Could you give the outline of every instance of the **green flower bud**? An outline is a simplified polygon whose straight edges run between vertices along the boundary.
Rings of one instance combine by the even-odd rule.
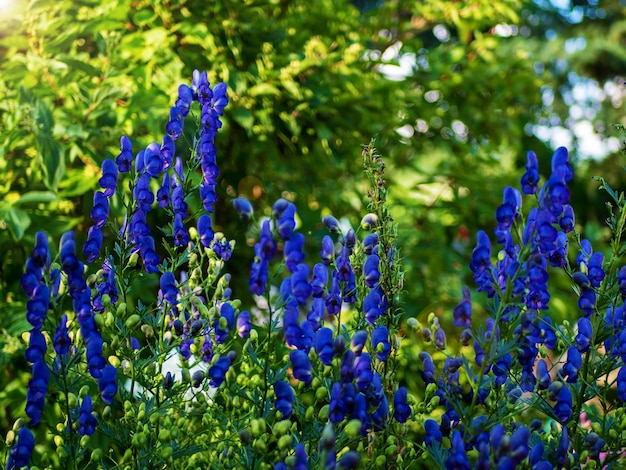
[[[320,387],[316,389],[315,396],[318,401],[324,400],[328,398],[328,389],[325,387]]]
[[[267,448],[266,443],[261,439],[255,439],[253,442],[253,449],[258,452],[261,453],[265,453],[265,452]]]
[[[351,419],[346,425],[344,430],[346,435],[353,438],[359,436],[361,431],[362,424],[360,420],[358,419]]]
[[[102,329],[104,326],[104,318],[102,314],[95,314],[94,317],[95,322],[99,329]]]
[[[102,417],[104,420],[108,420],[111,416],[111,408],[108,404],[107,406],[105,406],[102,413]]]
[[[230,301],[231,304],[234,309],[237,310],[240,308],[242,303],[240,299],[235,299]]]
[[[163,443],[167,442],[171,440],[171,434],[170,430],[166,429],[162,429],[159,431],[158,440]]]
[[[386,457],[383,455],[381,455],[377,457],[375,461],[376,468],[385,469],[387,468],[387,464]]]
[[[15,431],[11,430],[10,429],[7,433],[5,440],[5,444],[8,446],[12,446],[15,441]]]
[[[101,297],[101,300],[104,306],[106,306],[110,305],[111,301],[111,297],[107,294],[103,294]]]
[[[115,323],[115,318],[112,313],[111,311],[107,311],[104,315],[104,322],[106,327],[108,328],[112,327]]]
[[[290,435],[284,435],[279,438],[278,443],[278,448],[281,450],[285,450],[290,448],[292,444],[292,436]]]
[[[57,447],[56,452],[57,455],[60,460],[65,460],[68,458],[68,454],[64,447]]]
[[[318,418],[322,421],[324,422],[328,420],[330,411],[329,406],[330,405],[326,404],[320,410],[318,414]]]
[[[116,356],[114,355],[110,355],[112,356],[108,356],[108,363],[117,368],[119,368],[121,364],[121,363],[120,359]]]
[[[55,445],[58,447],[62,447],[64,443],[64,440],[62,436],[60,435],[55,435],[53,440],[54,440]]]
[[[139,254],[137,252],[133,252],[135,253],[132,253],[128,260],[127,266],[130,267],[135,267],[137,264],[139,258]]]
[[[87,447],[89,443],[90,437],[91,436],[85,435],[81,437],[80,442],[80,447],[83,448]]]
[[[273,427],[273,430],[274,434],[281,436],[287,433],[289,430],[291,426],[291,422],[287,419],[286,419],[276,423]]]
[[[18,431],[27,424],[23,418],[18,418],[14,423],[13,428],[12,426],[13,431],[17,432]]]
[[[132,314],[126,321],[126,327],[131,330],[135,328],[141,321],[141,317],[137,314]]]
[[[132,403],[128,400],[127,399],[124,403],[124,410],[126,414],[132,412],[133,408]]]
[[[173,454],[173,448],[169,446],[165,446],[167,447],[162,447],[160,450],[160,456],[165,460],[170,459]]]
[[[75,408],[78,404],[78,399],[76,395],[72,393],[69,393],[68,396],[68,406],[71,408]]]
[[[310,406],[306,409],[305,416],[305,420],[308,422],[312,422],[314,418],[315,410],[316,409],[312,406]]]
[[[102,459],[103,453],[102,449],[98,448],[95,448],[91,453],[91,461],[99,461]]]
[[[396,445],[391,445],[386,448],[385,453],[387,457],[392,458],[397,454],[398,449]]]
[[[127,310],[127,304],[124,302],[122,302],[118,304],[116,311],[116,316],[122,318],[126,316]]]
[[[141,327],[142,334],[143,333],[146,337],[147,338],[151,338],[154,334],[154,330],[151,326],[147,324],[143,324]]]

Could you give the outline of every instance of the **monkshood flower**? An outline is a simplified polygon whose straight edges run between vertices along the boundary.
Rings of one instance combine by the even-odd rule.
[[[97,285],[97,293],[92,302],[94,311],[100,312],[104,311],[105,305],[103,300],[103,296],[108,296],[110,304],[115,304],[118,300],[118,292],[116,287],[115,274],[113,267],[112,259],[105,259],[103,263],[102,262],[103,281]]]
[[[422,361],[423,369],[421,374],[423,381],[427,384],[431,383],[435,383],[435,370],[434,363],[431,356],[425,351],[420,351],[418,358]]]
[[[379,241],[379,237],[377,233],[372,233],[365,236],[362,242],[362,246],[363,250],[366,255],[370,255],[377,252],[377,249]]]
[[[340,368],[340,377],[342,383],[351,383],[354,378],[354,363],[355,355],[352,350],[349,349],[344,352]]]
[[[102,175],[98,182],[100,186],[104,191],[103,192],[105,196],[110,197],[114,194],[117,185],[118,177],[118,169],[114,161],[110,159],[105,159],[102,164]]]
[[[618,397],[622,402],[626,402],[626,366],[622,366],[619,370],[617,377],[617,389]]]
[[[189,241],[189,233],[186,228],[183,221],[183,215],[180,213],[176,213],[174,217],[173,232],[174,246],[181,246],[186,247]]]
[[[296,207],[293,203],[289,202],[284,199],[279,199],[274,205],[272,209],[273,216],[275,220],[276,228],[279,235],[283,240],[287,240],[290,237],[294,230],[296,225],[295,219]]]
[[[320,252],[320,258],[323,264],[327,265],[331,264],[334,258],[335,248],[334,242],[330,236],[327,235],[322,238],[322,248]]]
[[[599,288],[601,284],[605,277],[605,275],[602,265],[603,267],[604,255],[600,252],[596,252],[591,255],[588,261],[587,265],[588,273],[588,277],[592,287]]]
[[[622,266],[618,272],[617,276],[617,280],[619,291],[622,296],[623,301],[626,297],[626,266]]]
[[[6,468],[8,470],[16,468],[20,468],[28,466],[33,450],[34,450],[35,440],[31,430],[23,426],[18,432],[17,441],[11,449],[9,455]]]
[[[314,298],[318,298],[323,296],[326,290],[328,282],[328,271],[325,265],[321,263],[316,263],[313,268],[313,277],[310,283],[311,289],[311,294]]]
[[[453,324],[458,327],[469,328],[471,327],[472,308],[470,293],[469,288],[465,285],[462,289],[463,294],[463,298],[461,302],[456,306],[453,312],[454,319]]]
[[[173,162],[176,151],[175,144],[172,138],[168,135],[164,135],[160,149],[160,156],[162,163],[162,171],[164,172],[168,170],[171,166]]]
[[[555,267],[564,268],[567,264],[568,242],[567,235],[563,232],[558,232],[557,237],[555,243],[555,249],[548,253],[549,259],[551,266]]]
[[[319,451],[321,455],[322,464],[324,470],[334,470],[336,467],[336,451],[335,447],[336,437],[331,423],[327,423],[322,432],[319,442]]]
[[[94,261],[99,257],[101,248],[103,243],[103,234],[101,228],[96,225],[90,227],[87,240],[83,246],[83,252],[86,257],[86,262],[90,263]]]
[[[581,369],[583,360],[581,355],[578,349],[574,345],[568,349],[567,360],[560,372],[559,375],[563,378],[567,377],[566,382],[571,383],[576,383],[578,380],[578,373]]]
[[[40,329],[34,328],[30,331],[29,338],[29,345],[26,350],[25,355],[26,360],[32,363],[35,363],[43,360],[47,349],[47,345],[45,337],[42,333]]]
[[[138,178],[133,191],[133,195],[138,204],[138,209],[145,213],[149,212],[151,208],[151,205],[154,201],[154,195],[150,187],[150,175],[146,173],[142,173]],[[95,197],[94,197],[94,210],[96,206]],[[108,198],[107,203],[108,205]]]
[[[299,305],[304,305],[311,293],[312,289],[308,281],[309,273],[309,269],[307,265],[301,262],[295,269],[291,277],[291,291],[293,296]]]
[[[228,105],[229,101],[227,95],[227,85],[224,83],[219,83],[214,86],[213,92],[213,96],[211,100],[211,104],[213,108],[218,115],[223,115],[223,109]]]
[[[331,285],[325,303],[327,310],[328,314],[333,315],[337,315],[341,308],[342,303],[341,292],[338,278],[333,274]]]
[[[207,363],[210,363],[213,359],[214,355],[213,346],[213,342],[211,338],[208,334],[205,334],[203,339],[202,348],[202,360]]]
[[[117,382],[117,371],[115,367],[109,364],[102,368],[100,377],[98,379],[98,386],[103,403],[109,405],[113,404],[114,399],[118,389]]]
[[[589,351],[591,342],[593,338],[593,332],[592,325],[588,317],[581,317],[578,322],[578,332],[575,338],[576,348],[582,353]]]
[[[375,288],[371,289],[363,301],[362,309],[365,315],[365,318],[368,323],[373,326],[378,318],[383,314],[383,308],[385,307],[380,286],[376,286]]]
[[[161,150],[159,144],[155,142],[153,142],[146,147],[143,154],[143,158],[144,162],[143,167],[146,173],[155,179],[163,170],[163,163],[161,159]]]
[[[399,387],[394,396],[394,419],[401,423],[405,423],[409,418],[411,413],[411,409],[408,403],[407,392],[405,387]]]
[[[251,321],[250,312],[246,310],[242,310],[238,315],[236,324],[237,328],[238,334],[241,338],[245,338],[249,337],[251,329]]]
[[[387,327],[381,325],[375,328],[372,332],[372,343],[374,351],[378,360],[382,362],[386,361],[391,351],[391,345],[389,341],[389,332]]]
[[[435,443],[441,444],[443,437],[439,424],[435,421],[431,419],[424,420],[424,428],[426,435],[424,438],[424,443],[426,446],[430,446]]]
[[[338,221],[334,216],[330,215],[327,215],[322,218],[322,222],[327,228],[331,233],[340,233],[341,231],[340,226]]]
[[[120,140],[120,148],[121,152],[116,159],[116,163],[118,167],[119,172],[122,173],[128,172],[131,170],[133,159],[132,148],[132,144],[130,140],[127,136],[122,136]]]
[[[572,394],[568,386],[564,385],[560,389],[558,393],[557,402],[553,408],[555,416],[559,419],[560,422],[564,424],[568,422],[571,418],[572,412],[572,405],[573,403]]]
[[[349,257],[349,250],[347,246],[344,246],[340,254],[337,258],[336,263],[336,269],[334,274],[340,282],[341,281],[346,282],[350,281],[351,276],[353,273]]]
[[[375,431],[380,431],[385,429],[388,424],[389,412],[389,406],[388,401],[381,388],[381,400],[378,406],[370,401],[366,395],[366,399],[369,407],[375,406],[376,408],[374,412],[369,415],[371,421],[372,427]]]
[[[364,348],[368,338],[368,333],[364,330],[359,330],[352,335],[350,347],[355,356],[360,356]]]
[[[68,318],[67,315],[63,315],[61,318],[54,337],[54,347],[57,357],[62,357],[67,354],[72,343],[68,332],[67,323]]]
[[[537,385],[539,390],[544,390],[549,388],[551,382],[551,378],[546,361],[544,359],[540,359],[537,363],[536,369]]]
[[[192,88],[185,84],[181,84],[178,89],[178,97],[175,104],[182,116],[185,117],[189,114],[190,108],[192,104],[194,99],[193,92]]]
[[[568,233],[574,230],[574,226],[575,216],[574,211],[571,205],[567,204],[563,208],[563,212],[559,221],[559,225],[563,232]]]
[[[493,280],[491,274],[491,243],[488,236],[484,231],[480,230],[477,234],[477,244],[472,253],[470,264],[470,268],[474,274],[474,279],[477,285],[479,291],[485,291],[489,297],[493,297],[495,294],[495,290],[492,284]]]
[[[165,128],[168,135],[174,140],[178,139],[183,132],[184,122],[184,117],[182,112],[180,108],[175,106],[170,108],[169,116],[169,120]]]
[[[282,412],[283,418],[287,419],[290,418],[292,413],[294,400],[295,399],[293,390],[289,384],[284,381],[277,381],[274,385],[275,402],[274,405],[277,411]]]
[[[305,255],[303,250],[305,241],[305,237],[302,233],[296,232],[284,243],[284,254],[285,264],[289,271],[293,273],[297,270],[299,265],[304,261]]]
[[[525,167],[526,171],[523,175],[521,179],[522,192],[525,194],[531,195],[536,193],[538,189],[538,183],[540,179],[537,156],[534,152],[530,151],[527,154],[527,162]]]
[[[34,289],[32,297],[27,303],[26,309],[27,307],[26,320],[36,329],[41,329],[47,313],[50,303],[50,292],[48,286],[45,284],[40,284]]]
[[[91,211],[91,217],[96,226],[101,227],[105,224],[108,218],[110,206],[109,205],[109,199],[102,191],[98,191],[94,193],[93,202],[93,207]]]
[[[27,416],[31,419],[31,425],[37,425],[41,418],[45,405],[45,399],[47,392],[50,375],[50,371],[45,361],[41,360],[33,364],[32,369],[32,377],[28,385],[25,411]]]
[[[224,381],[226,377],[226,374],[231,364],[231,358],[227,355],[220,357],[214,364],[214,365],[210,367],[208,372],[211,378],[209,384],[213,387],[219,387]]]
[[[380,273],[379,268],[380,260],[379,256],[375,254],[372,254],[367,257],[363,267],[363,270],[365,285],[370,288],[374,288],[378,283],[380,279]]]
[[[514,222],[520,215],[520,211],[522,203],[521,195],[517,189],[508,186],[504,189],[503,202],[496,210],[496,218],[498,225],[495,231],[499,243],[504,243],[504,234],[510,232],[512,226]]]
[[[323,297],[315,297],[312,302],[311,309],[307,315],[307,320],[310,324],[314,331],[317,331],[321,326],[324,314],[325,314],[325,305]]]
[[[156,199],[159,208],[164,208],[170,205],[171,201],[170,175],[166,172],[163,176],[162,183],[160,187],[157,191]]]
[[[319,329],[316,333],[315,340],[315,350],[322,363],[329,366],[332,364],[332,360],[334,356],[333,339],[333,334],[332,329],[325,327]]]
[[[244,197],[238,197],[233,199],[232,203],[235,210],[239,213],[240,217],[243,221],[249,221],[252,217],[254,212],[252,205],[249,200]]]
[[[451,447],[445,463],[448,470],[470,470],[471,466],[466,453],[462,436],[458,430],[453,430],[451,437]]]
[[[290,360],[292,364],[293,377],[302,382],[307,386],[310,385],[313,379],[312,372],[312,365],[309,358],[307,353],[302,350],[293,350],[290,354]]]
[[[171,305],[176,305],[178,302],[177,298],[179,293],[174,275],[171,271],[166,271],[161,275],[160,280],[160,288],[163,299]]]
[[[361,458],[359,453],[355,451],[350,450],[342,454],[337,463],[339,469],[344,470],[351,470],[359,468]]]
[[[373,374],[371,366],[371,357],[369,353],[363,352],[360,356],[355,357],[353,366],[356,385],[360,392],[365,393],[373,378]]]
[[[151,273],[158,273],[159,271],[158,265],[161,261],[155,250],[155,243],[154,238],[150,236],[146,236],[140,240],[139,251],[143,260],[144,264],[144,268],[146,272]]]
[[[197,226],[197,230],[200,241],[203,246],[209,248],[214,238],[214,232],[212,228],[212,221],[211,217],[207,214],[202,214],[198,219]]]
[[[232,330],[235,324],[235,311],[230,303],[224,303],[220,308],[220,318],[216,320],[214,325],[216,344],[223,344],[227,340],[229,336],[230,330]]]
[[[97,420],[93,415],[92,400],[90,395],[86,395],[83,400],[80,408],[80,412],[78,420],[79,432],[81,436],[85,435],[90,436],[94,434],[97,424]]]

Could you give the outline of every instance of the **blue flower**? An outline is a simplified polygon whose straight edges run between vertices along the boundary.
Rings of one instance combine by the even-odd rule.
[[[378,283],[380,279],[380,275],[379,266],[380,260],[379,256],[375,254],[372,254],[367,257],[363,267],[364,280],[367,287],[371,288],[375,287]]]
[[[403,423],[407,421],[411,413],[411,409],[408,403],[407,392],[405,387],[399,387],[394,396],[394,419],[399,422]]]
[[[470,470],[471,466],[466,453],[462,435],[458,430],[453,430],[451,437],[451,447],[445,463],[447,470]]]
[[[214,206],[217,200],[217,197],[214,183],[203,180],[200,185],[199,189],[200,197],[202,201],[204,209],[208,212],[213,213],[214,211]]]
[[[220,318],[216,319],[214,327],[215,329],[215,338],[217,344],[223,344],[227,340],[229,336],[230,330],[232,330],[235,324],[235,311],[230,303],[224,303],[220,308]]]
[[[231,365],[231,361],[230,356],[226,355],[220,357],[215,363],[208,371],[211,378],[209,385],[213,387],[218,387],[224,382],[226,374]]]
[[[96,260],[99,256],[103,241],[103,234],[101,228],[96,225],[90,227],[87,240],[83,246],[83,253],[85,254],[87,263],[90,263]]]
[[[470,293],[469,289],[465,285],[462,289],[463,293],[463,298],[461,302],[455,308],[453,312],[454,320],[453,322],[454,326],[466,328],[470,328],[471,326],[472,307]]]
[[[291,277],[291,291],[295,299],[299,305],[304,305],[311,293],[312,289],[308,281],[309,269],[307,265],[301,262],[295,269]]]
[[[303,233],[296,232],[284,243],[284,254],[285,264],[288,270],[293,273],[298,269],[298,265],[304,260],[305,256],[303,249],[305,240]]]
[[[157,177],[163,170],[163,163],[161,159],[161,150],[159,144],[155,142],[153,142],[146,147],[143,154],[144,164],[144,168],[147,174],[148,174],[152,177]]]
[[[435,383],[435,376],[434,378],[435,371],[434,364],[430,354],[425,351],[421,351],[418,356],[420,360],[422,360],[423,369],[421,374],[422,378],[426,384]]]
[[[430,446],[434,443],[441,443],[443,438],[440,428],[439,424],[435,421],[431,419],[424,420],[424,428],[426,435],[424,439],[424,443],[426,446]]]
[[[244,197],[238,197],[233,199],[232,203],[236,211],[239,213],[240,217],[243,221],[249,221],[254,213],[253,208],[249,200]]]
[[[212,221],[211,217],[207,214],[202,214],[199,218],[197,224],[197,229],[200,240],[203,246],[208,248],[213,240],[214,238],[214,232],[212,228]]]
[[[61,318],[54,337],[54,347],[57,357],[61,357],[68,353],[71,345],[71,338],[69,337],[67,325],[67,315],[63,315]]]
[[[237,318],[237,324],[238,335],[242,338],[247,338],[251,330],[251,326],[250,315],[249,311],[245,310],[240,312]]]
[[[219,258],[224,261],[228,261],[232,255],[232,247],[230,243],[227,239],[223,238],[218,240],[214,240],[213,246],[213,250],[218,257]]]
[[[291,416],[293,407],[294,399],[294,393],[292,388],[287,382],[283,381],[277,381],[274,385],[275,402],[274,405],[277,411],[280,411],[285,419],[287,419]]]
[[[538,161],[537,157],[535,153],[530,150],[527,154],[527,162],[525,167],[526,171],[523,175],[521,179],[522,192],[525,194],[535,194],[538,189],[538,184],[540,177],[538,167]]]
[[[25,410],[26,414],[31,420],[31,424],[34,426],[40,421],[45,405],[45,399],[47,392],[50,376],[50,371],[45,361],[41,360],[34,363],[32,367],[32,377],[28,384],[27,391],[27,398]]]
[[[273,206],[273,214],[275,218],[276,228],[279,235],[283,240],[287,240],[290,237],[294,230],[296,225],[295,219],[296,207],[293,203],[288,202],[283,199],[279,199]]]
[[[107,365],[102,368],[100,377],[98,379],[98,386],[103,403],[110,405],[112,404],[118,389],[117,382],[117,371],[115,367],[111,365]]]
[[[313,268],[313,278],[310,283],[311,287],[311,295],[316,298],[322,297],[324,294],[327,287],[328,281],[328,270],[324,264],[320,263],[316,263]]]
[[[16,468],[20,468],[28,466],[32,453],[34,449],[35,441],[33,434],[28,428],[23,427],[18,431],[17,442],[11,449],[6,468],[9,470]]]
[[[571,383],[576,383],[578,379],[578,373],[581,369],[583,360],[580,352],[575,346],[571,346],[568,350],[567,359],[561,370],[559,375],[563,378],[567,377],[566,382]]]
[[[551,377],[549,373],[547,364],[544,359],[540,359],[537,363],[536,373],[538,381],[538,386],[539,390],[543,390],[547,389],[550,385],[551,381]]]
[[[157,191],[156,197],[159,208],[165,208],[170,204],[171,200],[170,194],[171,190],[170,185],[170,176],[167,172],[163,176],[161,187]]]
[[[36,329],[41,329],[50,305],[50,292],[48,286],[45,284],[39,284],[34,290],[31,300],[28,301],[26,306],[27,310],[26,317],[27,321]]]
[[[330,215],[327,215],[322,218],[322,222],[327,228],[331,233],[340,233],[341,231],[340,226],[338,221],[334,216]]]
[[[333,342],[333,331],[329,328],[325,327],[318,330],[316,334],[315,343],[315,350],[322,363],[329,366],[332,364],[332,360],[334,355]]]
[[[330,315],[336,315],[339,313],[342,304],[341,293],[337,277],[333,275],[330,289],[325,303],[327,310]]]
[[[161,275],[160,280],[160,288],[163,299],[171,305],[176,305],[178,302],[177,297],[179,293],[174,275],[171,271],[166,271]]]
[[[564,385],[560,389],[558,394],[557,401],[553,409],[555,415],[559,421],[563,424],[567,423],[571,419],[572,411],[572,395],[570,390],[568,386]]]
[[[322,238],[322,248],[320,252],[320,258],[323,264],[327,265],[331,264],[334,258],[335,248],[333,240],[330,236],[327,235]]]
[[[91,211],[91,217],[93,221],[98,227],[102,227],[106,223],[109,213],[109,200],[107,196],[101,191],[94,192],[93,203],[93,207]]]
[[[307,353],[301,350],[293,350],[290,354],[290,360],[292,364],[293,377],[302,382],[307,386],[311,383],[313,378],[312,373],[312,365],[308,356]]]
[[[86,435],[90,436],[94,434],[97,425],[97,421],[91,412],[93,411],[92,404],[91,396],[86,395],[83,400],[81,405],[79,417],[78,419],[79,433],[82,436]]]
[[[360,392],[364,393],[371,382],[373,378],[373,373],[371,367],[371,357],[369,353],[363,352],[360,356],[355,357],[353,366],[354,368],[354,374],[357,388]]]
[[[351,349],[355,356],[360,356],[364,348],[368,338],[368,333],[364,330],[359,330],[352,335],[351,344]]]
[[[618,397],[622,402],[626,402],[626,366],[622,366],[619,371],[617,377],[617,389]]]
[[[138,178],[135,186],[133,190],[133,195],[138,205],[138,209],[144,212],[149,212],[151,208],[151,205],[154,201],[154,195],[151,190],[150,185],[150,177],[147,173],[143,173]],[[95,194],[94,196],[94,211],[96,208]],[[106,199],[107,207],[107,216],[108,214],[108,199]],[[92,218],[96,223],[97,221],[94,217],[92,210]]]
[[[120,140],[120,148],[121,152],[116,159],[116,163],[118,167],[119,172],[124,173],[130,171],[133,159],[132,150],[132,144],[130,140],[127,136],[122,136]]]
[[[29,341],[29,345],[25,352],[25,356],[26,360],[32,363],[35,363],[43,360],[46,352],[47,346],[46,340],[40,329],[33,328],[30,333]]]
[[[581,353],[589,351],[590,345],[593,338],[593,331],[591,322],[588,317],[581,317],[578,322],[578,332],[575,338],[576,345]]]
[[[389,332],[387,327],[381,325],[375,328],[372,332],[372,345],[377,358],[382,362],[386,361],[391,351],[391,345],[389,341]]]

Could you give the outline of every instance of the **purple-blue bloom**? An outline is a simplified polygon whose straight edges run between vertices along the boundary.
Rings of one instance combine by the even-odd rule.
[[[290,360],[292,364],[293,377],[300,381],[304,382],[304,384],[308,386],[312,381],[313,378],[312,373],[312,365],[309,358],[307,353],[302,350],[293,350],[290,354]]]
[[[372,345],[377,358],[382,362],[386,361],[391,351],[391,345],[389,341],[389,332],[386,326],[381,325],[373,329],[372,334]]]
[[[274,385],[275,402],[275,406],[276,410],[282,412],[283,418],[287,419],[291,416],[293,407],[294,399],[294,393],[292,388],[287,382],[283,381],[277,381]]]
[[[239,214],[241,219],[244,221],[249,221],[254,213],[252,205],[248,199],[241,196],[233,199],[232,203],[235,209]]]
[[[403,423],[407,421],[411,413],[411,409],[408,403],[407,392],[405,387],[399,387],[394,396],[394,419],[399,422]]]
[[[209,384],[210,386],[215,387],[219,387],[224,381],[226,377],[226,374],[231,364],[231,360],[228,355],[224,355],[219,358],[214,364],[214,365],[210,367],[208,372],[211,378]]]

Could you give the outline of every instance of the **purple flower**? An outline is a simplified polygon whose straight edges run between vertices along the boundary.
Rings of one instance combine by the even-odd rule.
[[[249,200],[244,197],[238,197],[233,199],[232,203],[236,211],[239,213],[240,217],[243,221],[249,221],[254,213],[253,208]]]
[[[174,246],[187,246],[189,239],[189,234],[185,226],[183,221],[183,217],[181,213],[176,213],[174,217],[173,232]]]
[[[313,297],[318,298],[323,296],[327,287],[328,281],[328,271],[325,265],[321,263],[316,263],[313,268],[313,278],[310,284],[312,289],[311,294]]]
[[[304,305],[312,290],[308,281],[309,267],[303,263],[297,266],[291,277],[291,291],[295,299],[299,305]]]
[[[46,352],[47,346],[46,340],[40,329],[33,328],[30,333],[29,341],[29,345],[25,352],[25,356],[26,360],[32,363],[35,363],[43,360]]]
[[[561,370],[559,375],[563,378],[567,377],[566,382],[571,383],[576,383],[578,379],[578,373],[581,369],[583,360],[581,355],[579,351],[575,346],[571,346],[568,350],[566,363],[563,366]]]
[[[435,372],[434,364],[432,359],[430,355],[425,351],[421,351],[418,356],[421,361],[422,359],[423,370],[421,374],[423,379],[426,384],[433,383],[436,381],[434,376]]]
[[[167,271],[161,275],[160,280],[160,286],[161,292],[163,299],[171,305],[176,305],[178,302],[177,298],[179,291],[177,287],[175,278],[173,272]]]
[[[335,248],[333,240],[327,235],[322,238],[322,248],[320,252],[320,258],[325,265],[330,265],[334,257]]]
[[[159,208],[163,208],[167,207],[170,203],[171,198],[170,197],[170,177],[168,173],[164,173],[161,186],[157,191],[156,197]]]
[[[618,397],[622,402],[626,402],[626,366],[622,366],[619,371],[617,377],[617,389]]]
[[[229,102],[227,95],[227,85],[224,83],[217,83],[213,89],[213,96],[211,99],[211,104],[213,108],[218,115],[223,115],[223,110]]]
[[[214,183],[203,180],[200,185],[199,190],[204,209],[208,212],[213,213],[214,209],[215,202],[217,201],[217,197]]]
[[[210,245],[214,238],[214,232],[212,228],[212,219],[208,214],[204,214],[199,217],[197,224],[197,229],[200,240],[203,246],[208,248]]]
[[[61,318],[54,337],[54,347],[57,357],[61,357],[68,353],[71,345],[71,338],[69,337],[67,325],[67,315],[63,315]]]
[[[547,364],[544,359],[540,359],[537,363],[536,372],[538,382],[537,382],[539,390],[543,390],[547,389],[550,385],[551,381],[551,377],[549,373]]]
[[[213,245],[213,249],[215,253],[219,258],[225,262],[229,260],[232,254],[232,248],[230,243],[227,239],[223,238],[222,239],[214,241]]]
[[[143,173],[137,180],[136,184],[133,191],[133,195],[138,204],[138,209],[144,212],[149,212],[154,201],[154,195],[151,190],[150,185],[150,177],[147,173]],[[96,219],[93,217],[93,210],[92,212],[92,218],[96,223]],[[95,201],[94,203],[94,211],[95,209]],[[108,206],[108,199],[107,204]],[[108,215],[108,208],[107,213]]]
[[[341,294],[339,286],[339,282],[336,276],[333,276],[330,289],[325,303],[327,310],[330,315],[337,315],[341,308],[342,303]]]
[[[230,303],[223,303],[220,309],[220,318],[216,320],[214,325],[215,331],[215,337],[217,344],[222,344],[228,339],[230,331],[234,327],[235,323],[235,311]]]
[[[462,470],[470,470],[471,466],[466,453],[462,435],[458,430],[453,430],[451,437],[451,447],[449,451],[448,457],[445,463],[447,469]]]
[[[341,231],[340,226],[338,221],[334,216],[330,215],[327,215],[322,218],[322,222],[327,228],[331,233],[340,233]]]
[[[183,117],[186,117],[188,114],[193,101],[193,92],[191,88],[185,84],[181,84],[178,89],[178,98],[175,103],[176,109],[177,107]]]
[[[294,393],[292,388],[287,382],[283,381],[277,381],[274,385],[275,403],[274,405],[277,411],[280,411],[285,419],[289,419],[292,413],[294,399]]]
[[[568,233],[574,230],[574,224],[575,218],[574,211],[571,205],[565,204],[563,207],[563,212],[559,220],[559,225],[563,232]]]
[[[287,202],[284,208],[282,208],[284,199],[276,202],[273,207],[273,213],[275,218],[276,228],[279,235],[283,240],[287,240],[290,237],[294,230],[296,225],[295,219],[296,207],[293,203]]]
[[[305,256],[303,250],[305,239],[304,235],[302,233],[296,232],[285,242],[284,251],[285,264],[288,270],[293,273],[297,270],[298,265],[304,260]]]
[[[590,345],[593,338],[593,332],[592,325],[588,317],[581,317],[578,322],[578,332],[575,338],[576,345],[580,352],[583,353],[589,351]]]
[[[590,257],[588,261],[588,274],[589,280],[592,286],[596,288],[600,287],[601,283],[605,277],[605,274],[602,265],[603,265],[604,257],[601,252],[594,252]]]

